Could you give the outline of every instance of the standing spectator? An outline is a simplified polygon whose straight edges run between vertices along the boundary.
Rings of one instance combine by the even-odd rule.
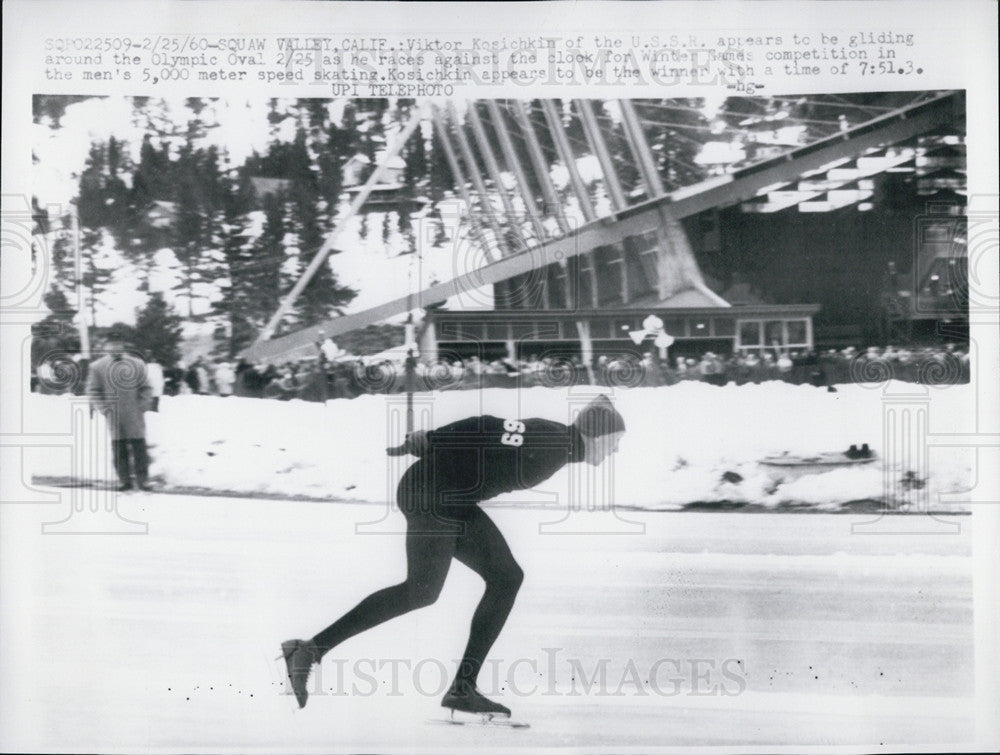
[[[246,360],[241,358],[234,369],[234,393],[239,396],[244,396],[248,395],[247,376],[252,367]]]
[[[193,366],[196,372],[198,385],[197,393],[201,395],[207,395],[211,393],[211,379],[207,369],[201,357],[198,357]]]
[[[647,387],[658,387],[663,384],[660,379],[660,373],[659,366],[654,360],[651,352],[645,352],[640,363],[643,375],[643,385]]]
[[[220,396],[229,396],[233,394],[236,377],[233,367],[226,361],[220,360],[217,364],[214,373],[214,380],[217,391]]]
[[[791,358],[786,351],[780,351],[777,360],[777,368],[780,375],[786,380],[794,365]]]
[[[35,375],[32,377],[31,390],[33,392],[37,391],[43,394],[55,393],[59,392],[56,386],[56,378],[50,362],[46,359],[41,362],[37,367]]]
[[[146,365],[134,355],[125,353],[126,344],[121,333],[112,331],[105,343],[106,354],[90,365],[87,388],[92,406],[105,415],[112,440],[113,462],[120,482],[118,490],[129,490],[133,487],[131,473],[133,469],[136,483],[141,490],[148,490],[148,456],[145,438],[144,411],[148,408],[151,392]]]
[[[185,372],[182,365],[176,364],[172,367],[167,368],[163,371],[164,377],[164,391],[165,395],[175,396],[179,394],[184,380],[184,376]]]
[[[182,388],[182,393],[198,394],[200,390],[199,376],[196,367],[196,363],[192,363],[192,365],[185,370]]]
[[[148,379],[151,391],[150,400],[150,411],[158,412],[159,403],[160,397],[164,394],[165,384],[164,370],[160,364],[154,361],[149,361],[146,366]]]

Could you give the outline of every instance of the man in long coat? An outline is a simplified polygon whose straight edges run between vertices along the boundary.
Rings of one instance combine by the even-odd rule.
[[[106,354],[90,365],[87,386],[92,408],[96,408],[105,415],[112,440],[113,461],[120,483],[118,490],[129,490],[133,488],[131,473],[134,469],[135,483],[140,489],[148,490],[148,456],[145,437],[144,412],[151,407],[152,388],[145,363],[133,354],[127,353],[124,339],[115,333],[105,341]]]

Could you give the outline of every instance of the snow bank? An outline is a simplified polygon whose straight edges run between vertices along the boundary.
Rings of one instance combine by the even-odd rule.
[[[973,426],[974,386],[964,385],[937,389],[902,383],[839,386],[838,392],[781,383],[717,387],[695,381],[664,388],[616,389],[612,395],[629,428],[611,469],[615,504],[652,509],[672,509],[691,503],[736,502],[772,507],[795,504],[835,510],[850,501],[883,499],[887,484],[895,504],[929,505],[935,509],[963,508],[960,500],[974,478],[974,449],[933,447],[934,436],[966,431]],[[225,492],[319,497],[385,502],[411,458],[386,458],[385,447],[400,442],[406,399],[397,394],[318,403],[196,396],[163,397],[159,413],[146,414],[154,474],[170,486],[194,487]],[[571,405],[582,405],[598,390],[587,386],[567,389],[456,391],[415,396],[417,426],[438,426],[469,415],[488,413],[506,417],[541,417],[568,422]],[[113,479],[100,419],[70,408],[80,397],[32,395],[29,400],[30,426],[40,432],[72,434],[72,416],[76,416],[79,451],[75,468],[70,451],[26,451],[35,476]],[[873,464],[799,476],[757,463],[762,457],[777,453],[809,454],[846,448],[851,444],[869,443],[881,458]],[[926,411],[929,446],[924,467],[888,461],[883,413],[903,409]],[[508,495],[502,501],[566,506],[572,472],[579,491],[581,467],[572,464],[537,490]]]

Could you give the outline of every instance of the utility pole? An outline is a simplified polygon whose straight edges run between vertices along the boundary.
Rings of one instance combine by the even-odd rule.
[[[74,271],[77,303],[78,307],[76,316],[81,346],[81,358],[89,362],[90,354],[89,334],[84,312],[84,288],[82,254],[80,237],[79,222],[76,207],[72,206],[70,214],[70,230],[74,252]]]

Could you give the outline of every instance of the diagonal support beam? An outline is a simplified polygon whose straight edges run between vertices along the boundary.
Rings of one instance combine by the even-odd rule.
[[[474,203],[468,188],[465,175],[452,144],[440,112],[435,108],[432,112],[432,120],[460,195],[464,201],[472,232],[472,236],[480,245],[487,258],[492,261],[497,258],[483,233],[482,225],[473,214]]]
[[[609,151],[590,101],[582,99],[575,99],[574,104],[582,122],[584,133],[591,150],[598,160],[613,209],[616,213],[627,206],[627,201],[611,155]]]
[[[503,118],[503,114],[495,100],[487,100],[485,104],[497,135],[504,159],[514,175],[519,194],[538,243],[543,243],[546,239],[545,229],[530,185]],[[546,309],[552,307],[547,270],[542,270],[541,288],[542,300]],[[511,221],[516,218],[512,214]]]
[[[578,200],[585,219],[589,221],[596,219],[597,215],[584,182],[580,174],[572,148],[566,135],[560,118],[554,102],[550,100],[541,100],[543,113],[558,153],[567,170],[574,193]]]
[[[500,221],[496,214],[495,209],[470,144],[461,124],[453,102],[449,101],[447,105],[447,112],[454,126],[457,143],[476,192],[480,199],[480,210],[486,216],[487,222],[495,237],[495,243],[499,246],[502,256],[506,256],[507,248]]]
[[[258,336],[255,345],[267,340],[272,336],[275,330],[315,274],[326,261],[336,241],[346,226],[348,220],[358,212],[386,171],[389,161],[398,154],[420,124],[425,115],[422,108],[418,108],[404,128],[397,136],[393,143],[389,145],[381,161],[353,200],[344,217],[340,219],[335,229],[324,242],[289,293],[281,303],[278,309]]]

